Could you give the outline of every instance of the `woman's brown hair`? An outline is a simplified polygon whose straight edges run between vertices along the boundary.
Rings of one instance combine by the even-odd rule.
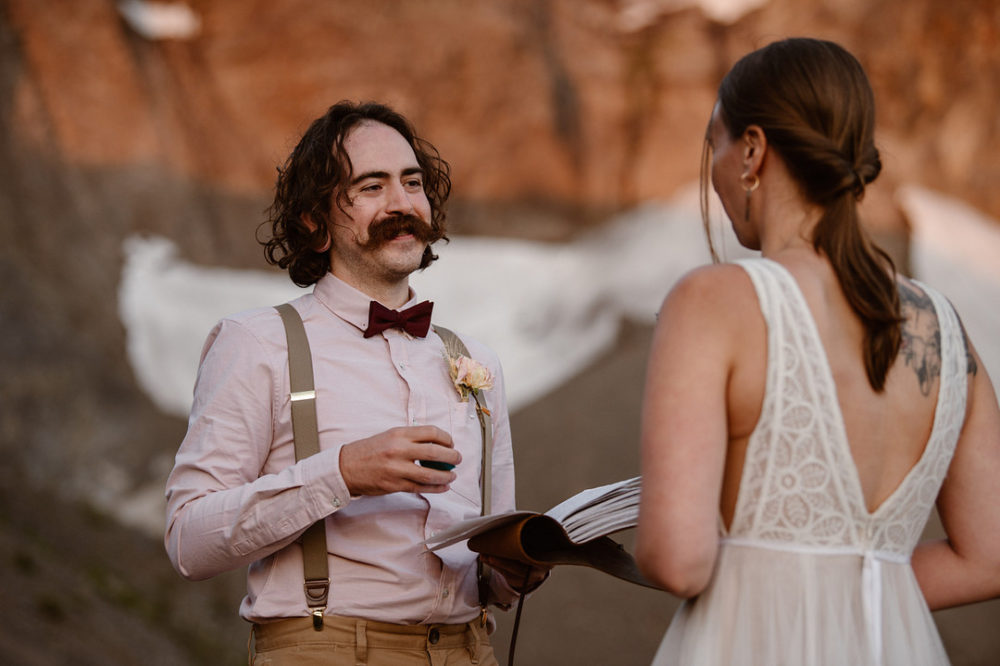
[[[867,185],[877,177],[882,167],[874,141],[874,96],[861,64],[849,52],[833,42],[804,38],[793,38],[770,44],[741,58],[723,79],[718,93],[719,114],[732,138],[739,138],[750,124],[762,127],[769,146],[781,156],[805,197],[825,210],[813,232],[812,245],[830,260],[846,298],[864,326],[864,361],[870,385],[880,393],[901,345],[900,305],[892,259],[873,243],[860,224],[857,205]],[[707,190],[704,167],[709,149],[703,155],[702,191]],[[707,224],[707,213],[703,203],[703,218]]]

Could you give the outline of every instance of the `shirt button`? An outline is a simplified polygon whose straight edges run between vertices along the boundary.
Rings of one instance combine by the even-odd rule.
[[[332,504],[334,508],[339,508],[343,505],[341,501],[338,497],[334,497],[332,501]]]
[[[442,596],[443,598],[447,598],[449,595],[449,590],[448,588],[444,588],[442,592]]]
[[[428,642],[432,644],[437,644],[439,640],[440,636],[439,630],[436,628],[431,628],[428,634]]]

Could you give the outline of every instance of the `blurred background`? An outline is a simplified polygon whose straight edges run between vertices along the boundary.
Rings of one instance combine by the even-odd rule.
[[[1000,117],[1000,4],[992,0],[593,0],[192,0],[170,3],[104,0],[0,0],[0,226],[0,372],[0,662],[7,664],[244,664],[248,626],[236,616],[243,589],[242,571],[199,583],[184,582],[171,568],[162,547],[163,483],[183,433],[201,342],[216,319],[233,310],[279,302],[297,295],[286,276],[267,268],[255,236],[271,197],[275,172],[310,121],[339,99],[386,101],[408,116],[453,166],[449,245],[441,247],[441,261],[413,281],[420,294],[436,300],[441,323],[472,334],[500,351],[510,392],[520,508],[544,510],[582,489],[638,475],[638,420],[645,359],[658,302],[682,272],[707,260],[695,196],[702,139],[721,75],[743,53],[785,36],[806,35],[837,40],[860,58],[875,87],[884,169],[865,201],[866,223],[905,271],[938,286],[956,303],[992,377],[1000,377]],[[677,600],[576,567],[563,567],[524,605],[518,664],[648,664]],[[1000,664],[1000,601],[935,614],[955,664]],[[512,616],[502,615],[494,644],[504,664]]]

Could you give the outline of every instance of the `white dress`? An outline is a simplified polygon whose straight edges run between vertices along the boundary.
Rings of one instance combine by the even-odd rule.
[[[867,510],[847,439],[833,379],[815,324],[797,283],[783,266],[767,259],[738,261],[753,281],[768,328],[768,354],[766,391],[759,422],[749,441],[734,517],[729,532],[723,534],[715,572],[705,592],[680,606],[654,658],[654,665],[864,666],[948,664],[948,658],[910,564],[910,558],[924,528],[949,465],[964,419],[967,384],[965,347],[955,311],[940,294],[921,284],[935,306],[941,333],[941,378],[932,434],[921,457],[895,491],[873,514]]]

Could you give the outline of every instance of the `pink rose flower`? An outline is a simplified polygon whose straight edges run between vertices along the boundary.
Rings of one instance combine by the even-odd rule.
[[[494,379],[489,369],[480,363],[466,356],[448,357],[450,375],[456,388],[463,402],[467,401],[470,394],[477,390],[487,390],[493,388]]]

